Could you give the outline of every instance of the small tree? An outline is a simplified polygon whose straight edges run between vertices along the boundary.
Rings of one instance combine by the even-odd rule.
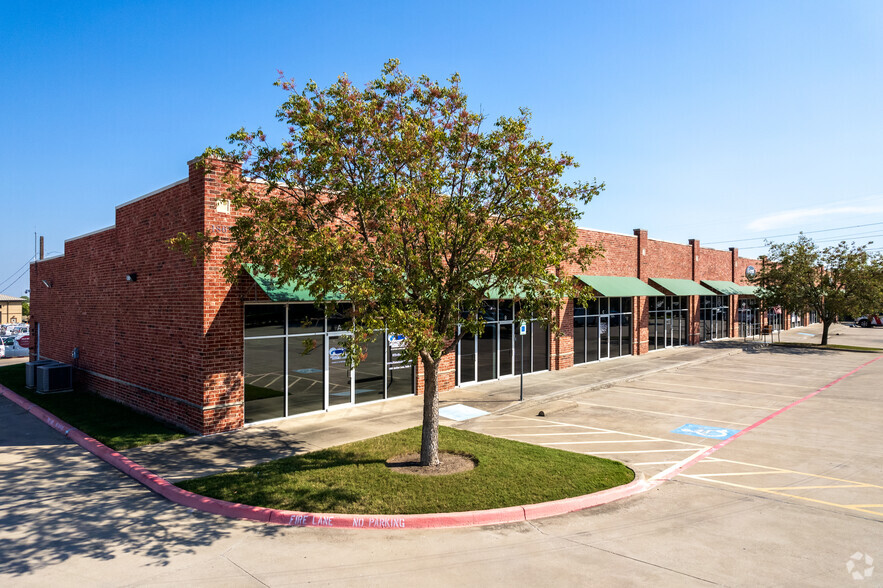
[[[440,361],[465,335],[483,330],[482,301],[489,289],[518,294],[520,319],[535,317],[548,320],[567,298],[577,295],[573,281],[554,270],[565,263],[585,268],[599,248],[577,243],[578,204],[587,203],[604,188],[599,183],[561,183],[564,171],[577,165],[568,154],[552,155],[551,143],[530,137],[530,113],[523,108],[518,116],[500,118],[491,130],[483,130],[484,115],[470,111],[457,74],[444,86],[423,76],[415,80],[403,74],[394,59],[386,64],[380,77],[358,90],[345,75],[323,90],[312,81],[299,93],[291,81],[276,81],[289,95],[276,117],[287,126],[288,138],[279,146],[270,146],[263,131],[238,131],[229,137],[233,150],[208,149],[205,158],[233,159],[242,163],[242,175],[226,174],[232,205],[247,212],[231,228],[232,247],[224,265],[228,279],[234,279],[246,262],[282,281],[308,286],[316,300],[328,299],[330,293],[341,292],[352,303],[350,335],[344,343],[352,366],[363,356],[366,342],[381,328],[405,336],[408,359],[421,361],[425,375],[421,465],[438,465],[438,378]],[[210,237],[181,235],[175,242],[183,250],[212,243]]]
[[[770,253],[760,271],[751,282],[761,287],[759,297],[768,305],[780,305],[793,310],[811,310],[816,312],[823,324],[822,345],[827,345],[830,325],[840,316],[863,313],[883,305],[883,254],[869,254],[866,245],[858,246],[844,242],[820,250],[809,237],[801,234],[796,242],[770,245]]]

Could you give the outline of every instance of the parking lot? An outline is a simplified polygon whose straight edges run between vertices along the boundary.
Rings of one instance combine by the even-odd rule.
[[[622,460],[648,479],[667,475],[672,479],[645,493],[593,509],[530,522],[477,528],[432,530],[356,531],[281,527],[219,517],[178,507],[151,493],[3,400],[0,404],[0,496],[0,582],[15,585],[181,585],[232,586],[420,584],[424,586],[477,585],[764,585],[837,586],[880,585],[883,575],[868,561],[883,561],[883,410],[880,406],[883,361],[877,354],[749,346],[710,350],[705,361],[685,364],[677,358],[701,358],[701,348],[605,362],[609,365],[563,371],[557,396],[541,402],[535,389],[554,384],[557,374],[537,375],[530,383],[533,402],[460,423],[443,419],[442,423],[523,441]],[[667,368],[593,390],[600,373],[627,373],[628,362],[653,362],[656,355]],[[481,386],[452,392],[446,401],[472,402],[488,409],[503,403],[493,399],[478,403]],[[876,347],[883,330],[854,329],[843,336]],[[698,454],[723,443],[721,435],[757,426],[681,471]],[[517,381],[493,385],[495,398],[517,398]],[[291,435],[321,423],[296,419],[279,424]],[[368,407],[348,412],[348,420],[371,414]],[[765,421],[770,415],[815,393],[819,393]],[[405,398],[401,408],[420,414]]]
[[[727,433],[744,429],[865,364],[862,369],[823,393],[781,414],[678,475],[683,479],[770,494],[786,499],[863,513],[883,520],[883,443],[878,439],[883,416],[872,385],[863,392],[852,383],[879,378],[883,368],[873,354],[811,352],[793,348],[732,355],[711,362],[658,373],[616,386],[558,398],[544,407],[468,421],[462,427],[482,433],[619,460],[650,479],[694,457],[721,441]],[[686,433],[674,432],[687,424]],[[536,416],[541,409],[546,416]]]

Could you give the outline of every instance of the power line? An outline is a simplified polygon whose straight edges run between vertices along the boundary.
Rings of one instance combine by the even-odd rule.
[[[883,225],[883,222],[876,222],[878,223],[873,223],[836,228],[808,231],[804,231],[796,233],[742,239],[703,243],[703,245],[725,244],[770,239],[792,236],[796,236],[802,234],[813,234],[817,233],[860,228],[871,226]]]
[[[24,264],[17,269],[13,271],[11,275],[7,278],[1,281],[0,280],[0,285],[4,284],[10,280],[12,276],[14,276],[31,263],[32,260],[34,260],[35,256],[30,257]],[[21,276],[20,274],[16,279],[16,282]]]
[[[29,268],[24,269],[19,275],[15,277],[15,279],[6,286],[3,288],[6,289],[10,288],[20,280],[29,270]]]
[[[853,241],[877,237],[883,237],[883,233],[873,233],[869,234],[859,235],[847,238],[841,238],[829,239],[818,241],[814,241],[815,244],[834,243]],[[768,247],[769,245],[765,244],[765,245],[752,246],[740,248],[740,251],[754,249],[759,249]]]

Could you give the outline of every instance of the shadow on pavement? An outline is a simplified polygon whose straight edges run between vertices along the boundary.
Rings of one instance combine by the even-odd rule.
[[[143,565],[163,567],[173,558],[230,537],[231,521],[180,507],[158,496],[72,443],[4,399],[0,406],[0,496],[0,575],[20,576],[65,561],[80,558],[89,560],[110,561],[123,554],[131,554],[143,558]],[[271,535],[277,529],[252,524],[241,527],[248,532]],[[14,437],[26,428],[32,432],[19,442]]]

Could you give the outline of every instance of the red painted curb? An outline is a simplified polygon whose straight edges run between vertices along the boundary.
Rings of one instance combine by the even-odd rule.
[[[0,394],[7,398],[93,454],[156,493],[177,504],[200,511],[235,518],[289,526],[364,529],[421,529],[478,526],[518,522],[574,512],[625,498],[648,490],[651,486],[642,478],[637,478],[628,484],[587,495],[543,503],[487,510],[446,513],[399,515],[318,514],[250,506],[207,497],[183,490],[91,437],[0,384]]]

